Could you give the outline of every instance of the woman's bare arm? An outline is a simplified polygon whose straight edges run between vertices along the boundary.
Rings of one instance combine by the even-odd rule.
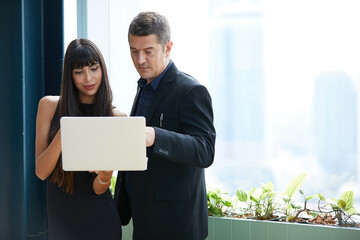
[[[35,164],[36,172],[37,177],[43,180],[47,179],[53,171],[56,165],[61,152],[61,139],[60,130],[59,130],[50,144],[48,144],[48,136],[50,128],[52,118],[54,114],[59,100],[59,96],[44,96],[39,102],[37,115],[36,126],[35,156],[36,160]]]

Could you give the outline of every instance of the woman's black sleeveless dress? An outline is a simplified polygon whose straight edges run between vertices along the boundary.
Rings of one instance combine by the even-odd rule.
[[[67,193],[60,187],[47,181],[47,207],[49,234],[49,240],[90,240],[92,239],[117,240],[121,239],[121,228],[120,219],[116,209],[116,206],[109,190],[99,196],[95,193],[92,186],[93,182],[93,177],[91,173],[87,172],[75,172],[74,177],[74,193],[71,195]],[[58,126],[59,120],[58,109],[57,109],[52,120],[50,130]],[[83,115],[91,115],[92,105],[82,104],[85,114]]]

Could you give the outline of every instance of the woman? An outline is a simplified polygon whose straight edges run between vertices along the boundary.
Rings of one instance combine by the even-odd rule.
[[[63,116],[127,116],[112,106],[112,96],[104,60],[100,51],[94,43],[86,39],[75,39],[69,45],[65,54],[62,77],[61,92],[60,96],[45,96],[39,102],[36,127],[36,175],[43,180],[47,179],[47,208],[50,240],[57,239],[121,239],[120,220],[110,192],[108,188],[111,182],[112,172],[101,171],[96,173],[84,172],[66,172],[62,170],[61,155],[61,139],[59,119]]]

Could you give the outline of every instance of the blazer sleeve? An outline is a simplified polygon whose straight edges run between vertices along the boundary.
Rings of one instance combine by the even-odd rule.
[[[165,158],[176,163],[191,165],[203,168],[209,167],[213,162],[215,151],[215,129],[213,125],[213,114],[211,98],[206,88],[201,85],[195,85],[185,93],[184,97],[180,101],[179,116],[180,132],[169,131],[163,128],[155,127],[155,141],[153,146],[152,153]]]

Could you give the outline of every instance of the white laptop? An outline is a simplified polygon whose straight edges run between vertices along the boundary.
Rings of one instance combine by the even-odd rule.
[[[63,170],[68,171],[95,171],[130,170],[138,171],[147,169],[145,129],[145,117],[62,117],[60,120]]]

